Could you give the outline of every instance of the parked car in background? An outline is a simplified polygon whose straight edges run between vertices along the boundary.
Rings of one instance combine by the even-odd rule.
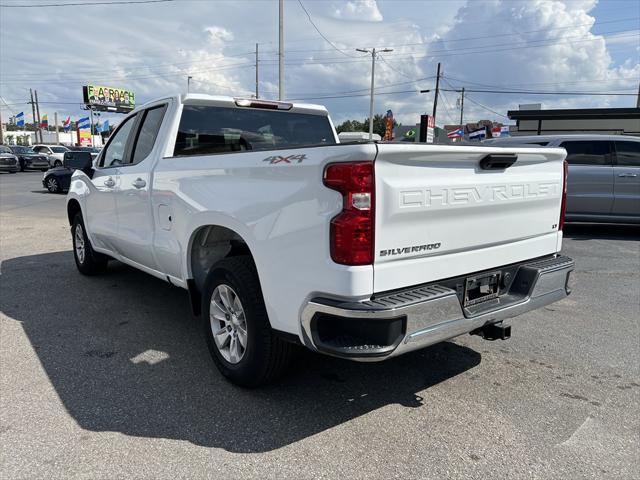
[[[17,157],[13,153],[9,147],[4,145],[0,145],[0,171],[12,173],[16,173],[20,168],[19,162]]]
[[[25,146],[18,145],[9,147],[14,155],[19,159],[20,172],[29,169],[35,169],[45,171],[50,167],[49,161],[47,155],[36,153],[31,146]]]
[[[561,147],[566,149],[569,167],[566,215],[566,222],[636,223],[640,223],[640,137],[620,135],[547,135],[543,136],[522,136],[487,140],[482,143],[498,146],[534,145],[538,146]]]
[[[91,152],[79,151],[69,151],[64,154],[63,166],[55,167],[45,172],[42,181],[44,187],[51,193],[61,193],[69,189],[71,178],[74,171],[79,169],[87,172],[91,169],[93,161]]]
[[[100,153],[101,149],[94,147],[75,146],[73,147],[69,147],[70,150],[73,151],[89,152],[91,155],[92,159],[95,159],[98,155]]]
[[[43,154],[47,156],[49,160],[50,167],[62,166],[64,157],[64,153],[70,151],[67,147],[60,145],[34,145],[33,150],[38,153]]]

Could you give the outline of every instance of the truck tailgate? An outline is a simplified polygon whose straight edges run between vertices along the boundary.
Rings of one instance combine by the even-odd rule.
[[[376,209],[374,279],[374,291],[378,292],[405,287],[488,269],[553,253],[559,250],[562,234],[558,229],[562,195],[564,149],[542,148],[501,148],[497,147],[378,144],[378,152],[375,162]],[[514,154],[518,157],[514,164],[504,169],[482,169],[479,162],[489,154]]]

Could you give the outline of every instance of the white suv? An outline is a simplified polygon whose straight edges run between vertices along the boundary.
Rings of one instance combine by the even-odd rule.
[[[41,144],[33,146],[33,150],[38,153],[46,155],[49,161],[50,167],[58,167],[63,165],[64,153],[70,151],[67,147],[60,145],[43,145]]]

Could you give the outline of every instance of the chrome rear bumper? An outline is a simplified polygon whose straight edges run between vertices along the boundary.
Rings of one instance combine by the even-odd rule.
[[[338,301],[320,298],[312,299],[304,308],[301,317],[303,342],[308,348],[332,355],[362,361],[378,361],[418,349],[473,331],[485,325],[499,322],[565,298],[570,292],[568,285],[569,277],[574,268],[573,260],[564,256],[551,256],[509,267],[515,274],[512,282],[499,298],[472,307],[464,308],[455,289],[443,285],[430,284],[387,294],[379,295],[367,301],[361,302]],[[336,325],[345,322],[359,323],[361,331],[375,330],[384,324],[391,326],[392,333],[386,334],[387,341],[368,342],[361,345],[351,344],[343,339],[323,341],[320,323],[328,320]],[[386,335],[382,334],[377,336],[378,340]]]

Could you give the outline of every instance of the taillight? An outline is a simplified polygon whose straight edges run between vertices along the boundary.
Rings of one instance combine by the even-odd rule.
[[[330,231],[330,245],[331,257],[335,263],[347,265],[365,265],[373,263],[374,249],[374,224],[375,220],[374,209],[375,202],[374,193],[374,167],[372,162],[348,162],[328,165],[324,172],[324,183],[327,187],[339,191],[343,196],[343,210],[331,220]]]
[[[566,204],[567,188],[568,164],[566,160],[564,160],[563,167],[563,186],[561,206],[559,222],[559,231],[563,230],[565,219]]]

